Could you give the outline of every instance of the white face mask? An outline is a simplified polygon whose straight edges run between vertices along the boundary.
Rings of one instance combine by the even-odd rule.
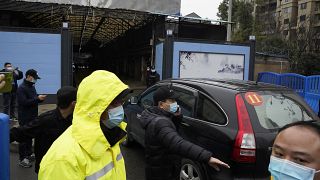
[[[13,71],[13,67],[7,67],[6,70],[9,71]]]

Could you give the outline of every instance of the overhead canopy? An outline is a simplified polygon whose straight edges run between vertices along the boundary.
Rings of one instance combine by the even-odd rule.
[[[138,29],[151,22],[158,16],[151,13],[139,11],[120,9],[114,9],[100,8],[89,6],[69,5],[63,4],[16,1],[0,0],[0,10],[5,11],[18,12],[15,16],[22,19],[32,25],[30,27],[50,29],[55,29],[59,30],[62,26],[62,22],[69,22],[70,29],[73,39],[73,44],[84,46],[92,40],[98,41],[102,45],[109,42],[118,37],[125,34],[130,29]]]
[[[181,0],[21,0],[23,1],[30,2],[51,3],[63,4],[67,5],[88,6],[100,8],[117,9],[122,9],[140,11],[162,14],[171,14],[171,15],[180,13]]]

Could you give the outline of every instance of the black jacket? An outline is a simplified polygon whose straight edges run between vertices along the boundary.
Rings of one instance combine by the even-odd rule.
[[[151,72],[147,74],[147,86],[149,87],[153,85],[160,80],[160,75],[156,72]]]
[[[16,92],[16,91],[18,87],[17,80],[19,80],[23,78],[23,73],[19,70],[16,69],[13,73],[13,81],[12,88],[11,92]],[[1,72],[9,72],[5,69],[2,69]],[[14,72],[17,71],[17,74]]]
[[[204,163],[208,163],[209,160],[212,155],[212,153],[206,150],[201,147],[183,139],[178,133],[176,127],[175,123],[179,123],[179,119],[172,114],[156,107],[153,107],[143,111],[141,118],[141,123],[143,128],[146,129],[145,135],[146,165],[146,179],[149,180],[151,179],[156,180],[169,180],[176,179],[179,174],[179,170],[176,165],[180,163],[180,156]]]
[[[68,116],[65,120],[62,116],[59,110],[55,108],[55,110],[48,111],[42,114],[33,121],[32,121],[26,125],[15,128],[10,129],[10,142],[16,141],[19,142],[23,142],[28,139],[35,138],[34,152],[36,157],[35,168],[35,172],[38,173],[40,163],[43,157],[46,153],[54,141],[72,124],[72,115]]]
[[[18,119],[20,124],[21,122],[21,125],[27,124],[29,122],[35,119],[38,115],[38,103],[40,103],[41,102],[38,97],[36,90],[33,83],[26,80],[24,80],[20,85],[18,88],[17,92],[18,108]]]

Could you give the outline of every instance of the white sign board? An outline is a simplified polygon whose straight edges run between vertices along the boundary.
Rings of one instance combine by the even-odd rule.
[[[229,79],[237,79],[244,80],[244,59],[245,59],[244,55],[224,54],[206,53],[200,52],[180,51],[180,78],[206,78]]]

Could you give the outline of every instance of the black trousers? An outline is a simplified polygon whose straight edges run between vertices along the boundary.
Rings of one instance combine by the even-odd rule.
[[[27,139],[25,142],[21,143],[19,143],[19,159],[22,160],[27,157],[31,155],[32,155],[32,139]],[[27,122],[23,122],[19,120],[19,125],[22,126],[26,124],[27,124]]]
[[[3,93],[3,98],[4,114],[5,114],[9,115],[11,119],[12,118],[15,117],[15,113],[16,99],[16,92],[12,92],[8,93]]]

